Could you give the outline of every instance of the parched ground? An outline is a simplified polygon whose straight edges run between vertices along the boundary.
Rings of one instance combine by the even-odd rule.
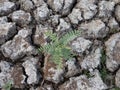
[[[12,84],[11,90],[120,90],[120,0],[0,0],[0,88],[3,90],[6,85],[10,83]],[[70,42],[70,46],[75,53],[77,53],[77,56],[71,59],[64,62],[63,68],[57,69],[55,64],[50,61],[46,63],[44,61],[45,58],[38,50],[39,47],[47,44],[47,37],[45,36],[45,32],[50,30],[57,34],[61,35],[72,30],[80,30],[81,32],[79,37]]]

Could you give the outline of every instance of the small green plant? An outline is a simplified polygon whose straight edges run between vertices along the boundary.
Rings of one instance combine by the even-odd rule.
[[[120,88],[116,87],[115,87],[110,90],[120,90]]]
[[[10,90],[12,86],[12,82],[10,81],[9,81],[3,86],[4,90]]]
[[[115,29],[111,29],[109,33],[113,34],[118,32],[120,30]]]
[[[89,78],[93,77],[93,74],[92,76],[88,70],[85,70],[84,69],[83,74],[87,76],[87,78]]]
[[[106,68],[106,63],[105,65],[106,61],[106,55],[105,50],[101,50],[102,57],[101,58],[101,66],[100,71],[101,77],[103,80],[105,82],[107,78],[107,76],[109,73]]]
[[[45,54],[45,56],[50,56],[50,60],[51,60],[59,67],[63,66],[62,65],[63,60],[67,60],[73,57],[74,55],[71,51],[71,49],[68,45],[69,42],[74,39],[80,35],[80,31],[78,31],[74,30],[76,31],[71,31],[67,33],[60,38],[58,36],[56,33],[53,33],[50,31],[47,32],[46,35],[47,36],[50,38],[51,42],[44,46],[39,48],[39,50]]]

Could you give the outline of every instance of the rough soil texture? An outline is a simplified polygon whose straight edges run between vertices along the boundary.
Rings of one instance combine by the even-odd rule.
[[[0,0],[0,89],[4,90],[4,86],[9,82],[11,82],[12,86],[11,90],[120,90],[120,0]],[[38,51],[39,47],[47,44],[47,37],[44,33],[49,30],[50,30],[61,35],[72,30],[80,30],[81,32],[80,36],[70,42],[70,46],[77,55],[70,60],[65,61],[62,68],[58,69],[55,64],[51,61],[45,62],[45,56]]]

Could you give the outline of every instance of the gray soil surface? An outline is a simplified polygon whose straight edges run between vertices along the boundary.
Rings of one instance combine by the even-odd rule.
[[[120,90],[120,0],[0,0],[0,90],[5,90],[4,88],[8,83],[12,84],[11,90]],[[63,67],[59,69],[55,67],[57,66],[51,61],[45,62],[45,56],[37,50],[39,47],[44,45],[48,43],[46,38],[45,32],[50,31],[54,31],[52,32],[63,35],[66,32],[68,32],[72,30],[76,30],[81,31],[80,36],[70,42],[70,46],[75,53],[77,53],[77,56],[65,61]]]

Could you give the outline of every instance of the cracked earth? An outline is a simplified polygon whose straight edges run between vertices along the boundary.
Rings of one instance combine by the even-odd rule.
[[[12,86],[11,90],[71,90],[120,90],[120,0],[0,0],[0,86],[1,90],[4,90],[4,86],[10,81],[11,81]],[[55,64],[52,62],[47,62],[47,64],[43,63],[45,58],[38,50],[39,47],[45,45],[47,42],[45,34],[48,29],[58,34],[63,34],[72,30],[81,30],[81,35],[71,42],[70,46],[74,52],[75,52],[79,55],[74,57],[70,60],[66,61],[63,68],[57,69]]]

